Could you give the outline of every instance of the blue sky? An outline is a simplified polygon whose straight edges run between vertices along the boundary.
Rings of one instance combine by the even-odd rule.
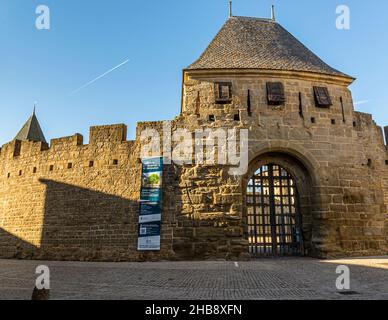
[[[88,140],[89,125],[127,123],[130,138],[134,136],[136,121],[172,119],[179,113],[182,69],[194,61],[206,47],[228,16],[228,0],[109,0],[0,0],[0,144],[12,140],[32,111],[34,101],[38,101],[37,114],[47,139],[81,133]],[[371,113],[379,125],[388,125],[388,91],[386,77],[388,73],[388,2],[384,0],[359,1],[319,0],[234,0],[234,15],[269,17],[271,4],[275,4],[279,22],[330,65],[359,79],[351,87],[355,101],[369,101],[356,107],[360,111]],[[336,6],[347,3],[351,10],[351,30],[341,32],[335,28]],[[42,3],[50,7],[51,13],[51,30],[40,31],[35,28],[35,8]],[[69,93],[127,59],[131,61],[73,96]]]

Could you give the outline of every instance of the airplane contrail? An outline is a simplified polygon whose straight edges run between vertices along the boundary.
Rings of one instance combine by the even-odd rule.
[[[354,106],[359,105],[365,104],[371,101],[369,100],[360,100],[362,101],[358,101],[353,104],[356,105]]]
[[[117,69],[124,65],[130,61],[130,59],[128,59],[116,66],[106,72],[102,74],[96,78],[88,82],[79,88],[75,90],[70,93],[70,96],[72,96],[80,91],[85,88],[89,86],[112,72]]]

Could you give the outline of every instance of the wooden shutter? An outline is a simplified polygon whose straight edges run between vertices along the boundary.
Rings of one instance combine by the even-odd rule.
[[[285,97],[283,84],[280,82],[268,82],[267,85],[267,94],[268,104],[273,105],[279,105],[285,103]]]
[[[215,99],[216,103],[222,104],[231,103],[232,99],[232,84],[229,82],[218,82],[216,83],[215,84]]]
[[[329,92],[327,88],[328,87],[314,87],[314,92],[316,105],[319,107],[323,107],[327,108],[331,106],[332,104],[332,103]]]

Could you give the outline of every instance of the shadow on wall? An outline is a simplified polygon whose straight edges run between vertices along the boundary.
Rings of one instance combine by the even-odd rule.
[[[41,245],[41,258],[47,259],[76,260],[128,260],[128,256],[136,253],[138,223],[137,219],[138,203],[130,200],[100,192],[54,181],[41,179],[40,182],[46,185],[45,209]]]
[[[5,258],[10,258],[51,260],[86,261],[133,261],[152,260],[157,254],[159,259],[163,251],[159,253],[137,253],[138,225],[138,212],[139,206],[138,202],[100,192],[50,180],[41,179],[40,182],[46,185],[45,205],[40,248],[35,247],[0,229],[0,255]]]
[[[12,258],[23,259],[27,259],[35,257],[39,254],[39,249],[35,246],[27,242],[4,230],[4,229],[0,228],[0,257],[5,258],[11,259]]]

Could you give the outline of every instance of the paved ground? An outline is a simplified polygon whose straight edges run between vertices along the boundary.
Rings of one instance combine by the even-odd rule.
[[[321,299],[388,299],[388,257],[381,258],[364,258],[348,260],[323,261],[303,258],[293,259],[266,259],[248,262],[226,262],[222,261],[192,262],[128,263],[89,263],[67,262],[51,262],[0,260],[0,299],[30,299],[35,280],[35,268],[39,265],[49,265],[51,276],[51,299],[138,299],[172,300],[181,299]],[[337,275],[335,271],[338,265],[348,265],[351,271],[351,290],[358,294],[340,295],[335,286]]]

